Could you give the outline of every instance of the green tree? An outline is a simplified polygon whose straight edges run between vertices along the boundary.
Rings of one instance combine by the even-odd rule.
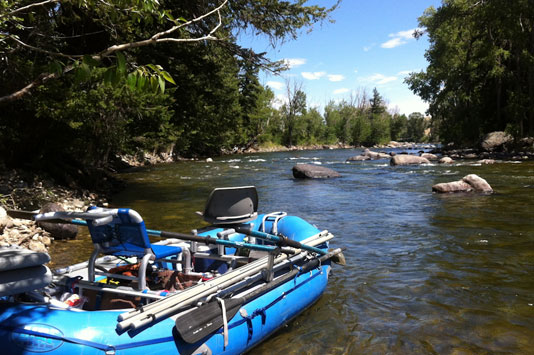
[[[400,115],[396,114],[391,117],[390,130],[391,136],[391,140],[397,141],[398,140],[405,140],[407,136],[407,123],[408,119],[405,114]]]
[[[386,107],[383,100],[382,96],[381,96],[376,88],[376,87],[373,90],[373,95],[370,102],[370,111],[371,115],[379,115],[386,112]]]
[[[367,116],[363,114],[358,114],[352,123],[352,144],[356,146],[360,146],[365,145],[370,142],[371,130],[371,122]]]
[[[307,108],[306,99],[306,95],[302,88],[302,83],[288,80],[286,83],[286,92],[287,102],[282,107],[282,115],[284,123],[285,132],[284,133],[285,136],[284,141],[289,147],[296,143],[295,139],[298,134],[297,129],[302,128],[302,116],[306,114]]]
[[[411,74],[406,81],[414,92],[429,103],[429,113],[432,117],[434,127],[442,139],[458,143],[473,144],[485,133],[495,130],[504,130],[507,126],[518,136],[534,133],[534,27],[534,7],[529,0],[508,1],[504,0],[481,1],[469,0],[445,0],[438,9],[428,8],[419,20],[420,26],[429,38],[430,46],[425,55],[430,64],[425,71]],[[420,36],[424,32],[418,32],[415,36]]]
[[[418,112],[414,112],[408,116],[407,125],[407,140],[415,142],[422,142],[425,135],[426,125],[424,116]]]

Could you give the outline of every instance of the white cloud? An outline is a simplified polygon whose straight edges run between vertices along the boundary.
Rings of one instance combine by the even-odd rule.
[[[337,89],[333,91],[333,94],[337,95],[340,94],[346,93],[350,91],[350,89],[346,88],[339,88],[341,89]]]
[[[413,35],[414,31],[419,30],[418,28],[413,28],[415,29],[404,30],[406,31],[400,31],[396,33],[390,34],[389,35],[392,39],[389,40],[385,42],[380,45],[382,48],[386,48],[388,49],[397,47],[402,45],[408,43],[408,40],[410,40],[414,39]]]
[[[307,60],[303,58],[287,58],[283,60],[284,64],[286,64],[289,68],[293,68],[306,64]]]
[[[364,82],[373,83],[377,85],[381,85],[394,81],[398,79],[396,76],[386,76],[382,74],[377,73],[370,76],[360,79]]]
[[[332,82],[337,82],[342,81],[346,78],[342,75],[336,74],[330,74],[332,75],[328,75],[328,80]]]
[[[389,37],[398,37],[406,39],[411,39],[413,38],[413,34],[417,29],[418,28],[413,28],[415,29],[412,29],[404,31],[400,31],[394,34],[390,34]]]
[[[280,90],[284,88],[285,84],[281,82],[275,81],[268,81],[267,84],[270,87],[277,90]]]
[[[326,72],[302,72],[301,74],[305,79],[312,80],[317,80],[326,75]]]
[[[399,37],[395,38],[394,38],[383,43],[381,45],[382,48],[388,48],[388,49],[397,47],[406,43],[408,43]]]

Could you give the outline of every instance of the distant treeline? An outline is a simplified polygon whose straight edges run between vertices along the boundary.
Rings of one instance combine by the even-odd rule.
[[[322,113],[307,104],[305,90],[297,83],[286,83],[287,101],[273,107],[274,93],[259,83],[259,70],[281,71],[283,63],[270,63],[263,54],[238,46],[236,38],[241,31],[251,31],[268,37],[274,42],[295,39],[300,30],[328,18],[337,5],[335,0],[332,7],[306,6],[304,2],[236,0],[232,1],[144,1],[107,2],[92,0],[50,1],[13,0],[0,6],[0,157],[8,166],[26,166],[37,170],[54,164],[105,167],[117,154],[170,150],[181,156],[205,156],[265,144],[299,145],[343,143],[357,145],[370,145],[395,140],[442,139],[465,143],[474,142],[487,131],[507,129],[518,136],[533,132],[534,62],[533,10],[529,0],[447,1],[437,10],[428,10],[419,21],[430,37],[431,47],[427,53],[430,64],[426,72],[415,73],[407,80],[410,87],[430,104],[431,121],[416,113],[406,116],[387,112],[384,100],[375,88],[370,96],[364,90],[341,102],[329,102]]]

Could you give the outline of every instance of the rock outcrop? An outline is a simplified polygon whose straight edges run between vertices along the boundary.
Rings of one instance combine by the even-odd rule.
[[[401,165],[409,165],[426,164],[430,164],[430,161],[427,159],[419,156],[404,154],[400,154],[391,158],[390,163],[390,165],[394,166]]]
[[[493,190],[486,180],[474,174],[470,174],[458,181],[451,182],[445,183],[440,183],[432,186],[432,191],[438,193],[461,192],[477,192],[492,193]]]
[[[306,179],[304,178],[312,179],[333,178],[342,176],[339,173],[331,169],[317,165],[313,164],[296,164],[292,169],[293,176],[296,178]]]

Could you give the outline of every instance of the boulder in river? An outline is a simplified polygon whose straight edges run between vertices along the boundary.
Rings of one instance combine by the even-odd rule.
[[[296,164],[292,169],[293,176],[296,178],[307,178],[311,179],[324,178],[331,178],[340,177],[341,175],[337,172],[331,169],[317,165],[313,164]]]
[[[47,222],[38,222],[38,226],[51,234],[55,239],[59,240],[68,239],[72,239],[76,238],[78,231],[77,225],[68,224],[64,224]],[[51,212],[55,212],[64,211],[64,209],[61,205],[54,203],[47,203],[41,208],[40,213]]]
[[[371,160],[371,158],[367,156],[363,155],[356,155],[358,156],[353,156],[347,159],[346,161],[360,161]]]
[[[347,159],[347,161],[356,161],[373,160],[384,159],[388,159],[391,157],[390,154],[383,153],[379,152],[374,152],[366,148],[362,153],[361,155],[354,156]]]
[[[439,158],[435,154],[429,153],[422,153],[420,156],[429,160],[430,161],[434,160],[438,160]]]
[[[440,164],[450,164],[454,163],[454,160],[450,157],[443,157],[437,162]]]
[[[509,134],[505,132],[501,131],[497,131],[495,132],[491,132],[486,135],[481,143],[481,148],[487,151],[493,151],[502,150],[505,144],[513,141],[513,137]]]
[[[367,156],[374,160],[383,159],[389,159],[390,157],[390,155],[385,153],[378,152],[374,152],[366,148],[363,153],[364,156]]]
[[[390,165],[394,166],[399,165],[404,165],[423,164],[430,164],[430,161],[428,159],[418,156],[406,154],[400,154],[392,157],[390,161]]]
[[[486,180],[474,174],[470,174],[458,181],[451,182],[445,183],[440,183],[432,186],[432,191],[440,193],[459,192],[469,192],[474,191],[479,192],[492,193],[493,190]]]

